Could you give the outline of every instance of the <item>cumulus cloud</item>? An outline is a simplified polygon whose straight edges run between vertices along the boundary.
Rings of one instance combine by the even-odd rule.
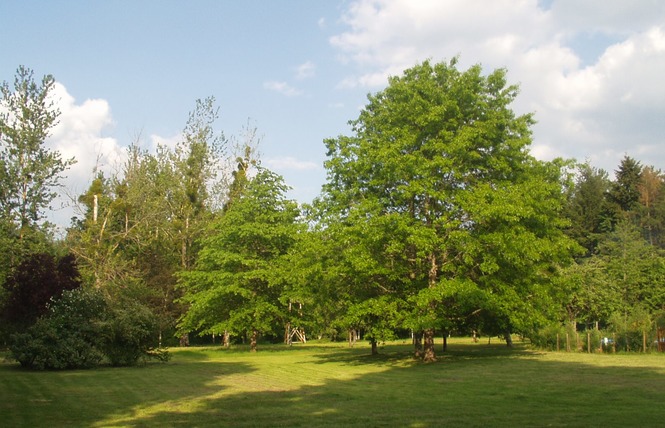
[[[302,91],[290,85],[286,82],[280,81],[268,81],[264,83],[264,88],[281,94],[286,96],[291,97],[302,95]]]
[[[665,3],[646,0],[631,2],[612,0],[591,0],[582,4],[573,0],[554,0],[547,7],[535,0],[452,0],[443,2],[436,0],[360,0],[350,3],[342,18],[347,30],[332,37],[329,42],[338,52],[341,61],[352,66],[355,73],[338,82],[338,89],[361,87],[377,90],[386,85],[388,76],[400,74],[402,70],[429,58],[435,61],[446,60],[459,55],[461,68],[480,62],[486,71],[506,67],[509,81],[520,84],[521,92],[513,108],[519,113],[535,112],[538,123],[534,128],[533,153],[542,158],[557,156],[573,157],[582,160],[589,158],[597,166],[613,171],[624,154],[649,157],[640,160],[665,168],[665,124],[662,120],[665,114],[665,87],[660,82],[665,72]],[[589,36],[598,34],[603,37],[593,37],[596,53],[593,57],[580,46]]]
[[[62,182],[64,187],[63,194],[53,204],[55,210],[50,220],[61,226],[66,226],[73,215],[78,214],[74,207],[74,201],[78,195],[85,191],[93,177],[93,171],[103,171],[108,175],[117,171],[126,158],[126,152],[115,139],[104,135],[104,130],[114,125],[110,108],[106,100],[98,99],[88,99],[79,104],[67,91],[64,85],[57,82],[51,94],[56,105],[60,111],[59,122],[52,130],[51,135],[46,143],[47,147],[60,153],[63,159],[75,158],[76,163],[63,174],[67,176]]]

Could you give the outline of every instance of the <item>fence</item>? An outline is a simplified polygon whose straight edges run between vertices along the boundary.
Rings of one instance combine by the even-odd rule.
[[[665,328],[648,331],[635,330],[616,332],[591,329],[583,331],[576,331],[570,328],[561,327],[546,329],[531,339],[533,344],[542,348],[562,352],[586,352],[590,353],[603,352],[613,353],[618,352],[665,352]]]

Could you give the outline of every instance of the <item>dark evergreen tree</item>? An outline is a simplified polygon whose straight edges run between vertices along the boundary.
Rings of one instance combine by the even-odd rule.
[[[622,160],[618,168],[615,172],[615,179],[612,184],[609,191],[609,201],[613,204],[614,216],[614,224],[616,224],[620,219],[630,217],[632,212],[637,208],[640,197],[640,188],[642,169],[640,162],[626,155]]]
[[[590,166],[589,161],[579,166],[577,178],[568,201],[565,212],[571,223],[568,229],[569,235],[585,248],[587,256],[594,252],[603,233],[609,229],[611,212],[607,198],[610,184],[606,171]]]

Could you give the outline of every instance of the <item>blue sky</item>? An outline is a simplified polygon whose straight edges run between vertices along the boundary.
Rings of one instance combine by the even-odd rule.
[[[665,168],[665,2],[649,0],[551,0],[424,0],[138,1],[1,1],[0,6],[0,38],[4,43],[0,60],[0,80],[12,81],[18,64],[32,68],[38,76],[49,73],[56,77],[62,116],[49,144],[67,156],[76,156],[79,162],[68,174],[67,193],[74,195],[86,190],[95,162],[112,170],[122,161],[122,149],[137,139],[147,148],[176,141],[197,98],[214,96],[221,111],[217,129],[229,137],[239,135],[248,122],[258,129],[263,164],[283,175],[293,189],[291,196],[305,203],[317,195],[324,180],[325,138],[348,133],[348,120],[356,118],[368,94],[384,88],[387,77],[428,58],[438,61],[460,55],[462,68],[480,62],[486,70],[507,67],[509,81],[521,84],[521,94],[514,107],[517,112],[535,112],[538,123],[534,128],[533,154],[545,160],[559,155],[584,160],[612,172],[625,153],[658,168]],[[54,214],[60,224],[71,216],[70,208]]]

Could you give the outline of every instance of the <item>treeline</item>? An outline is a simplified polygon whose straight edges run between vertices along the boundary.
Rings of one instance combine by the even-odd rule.
[[[663,172],[650,165],[643,165],[634,158],[625,155],[615,171],[614,179],[610,179],[606,171],[594,167],[588,162],[578,166],[573,183],[567,187],[568,200],[565,214],[571,223],[566,231],[584,250],[577,254],[573,263],[562,270],[560,278],[555,282],[561,291],[564,316],[560,317],[569,324],[567,329],[574,332],[577,326],[587,330],[604,330],[605,336],[619,338],[613,348],[640,350],[651,349],[658,336],[656,330],[665,328],[665,252],[665,192]],[[550,328],[549,337],[541,333],[540,340],[552,347],[554,329]]]
[[[131,364],[151,355],[164,356],[157,349],[200,335],[218,337],[224,342],[247,340],[254,351],[260,339],[288,342],[308,336],[344,339],[362,334],[376,353],[378,342],[412,334],[418,358],[435,360],[434,336],[445,333],[498,335],[510,342],[514,333],[547,345],[549,332],[560,328],[625,329],[637,323],[651,332],[665,307],[663,248],[665,244],[665,196],[662,173],[627,156],[618,167],[615,180],[588,163],[537,160],[530,154],[532,115],[517,116],[509,107],[519,91],[507,82],[505,69],[484,74],[478,65],[460,72],[454,59],[447,63],[424,62],[391,79],[386,89],[368,96],[368,103],[352,124],[352,134],[326,140],[328,177],[320,196],[307,206],[288,199],[284,179],[263,167],[255,151],[258,141],[252,128],[239,139],[228,139],[214,128],[219,115],[213,98],[196,101],[176,148],[159,147],[154,154],[141,149],[139,142],[128,147],[124,169],[111,177],[97,170],[88,190],[77,198],[83,213],[74,219],[65,239],[55,241],[44,218],[62,173],[73,162],[42,146],[59,114],[48,101],[54,78],[47,76],[38,85],[29,70],[19,67],[13,87],[3,84],[0,117],[1,166],[0,170],[2,335],[16,359],[26,366],[58,368],[102,363]],[[76,337],[78,341],[64,347],[91,358],[69,364],[63,346],[48,348],[54,337]],[[69,319],[88,316],[98,329],[81,333]],[[99,317],[84,308],[100,304]]]

